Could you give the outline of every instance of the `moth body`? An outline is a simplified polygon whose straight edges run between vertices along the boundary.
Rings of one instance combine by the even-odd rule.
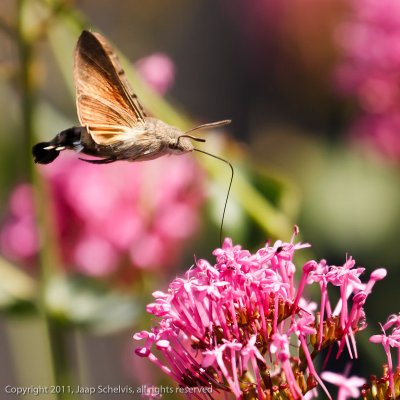
[[[185,137],[181,137],[184,133],[177,128],[171,126],[156,118],[145,117],[143,126],[139,126],[130,129],[126,140],[118,142],[111,146],[101,146],[101,150],[107,152],[111,149],[115,157],[119,160],[138,161],[151,160],[165,155],[174,154],[178,155],[193,151],[193,146],[189,139]]]
[[[90,131],[90,127],[86,127],[80,126],[67,129],[56,135],[51,141],[38,143],[33,148],[33,154],[35,158],[35,162],[45,164],[51,163],[59,154],[62,150],[72,150],[76,152],[101,158],[98,160],[90,160],[90,162],[99,163],[106,163],[119,160],[134,161],[140,161],[151,160],[166,155],[173,154],[178,155],[193,151],[193,145],[187,137],[181,137],[184,133],[177,128],[171,126],[158,119],[154,118],[146,117],[143,126],[131,127],[126,127],[126,139],[115,141],[109,144],[99,144],[94,141]]]

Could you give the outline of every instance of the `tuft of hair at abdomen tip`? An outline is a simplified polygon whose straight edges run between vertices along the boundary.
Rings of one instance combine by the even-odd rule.
[[[48,164],[55,160],[58,156],[60,152],[54,148],[48,149],[49,146],[51,146],[51,142],[40,142],[33,146],[32,151],[32,153],[34,157],[34,161],[35,163],[44,164]]]

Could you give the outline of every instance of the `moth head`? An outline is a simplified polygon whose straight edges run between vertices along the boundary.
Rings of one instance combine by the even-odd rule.
[[[228,120],[224,120],[220,121],[201,125],[193,128],[178,136],[177,140],[169,145],[170,149],[175,152],[179,153],[183,153],[193,151],[194,149],[193,145],[190,140],[201,142],[205,142],[205,139],[190,135],[188,133],[193,131],[202,129],[213,128],[229,124],[232,121]]]
[[[173,154],[181,154],[193,151],[194,147],[191,141],[192,137],[190,137],[184,134],[181,135],[177,137],[179,138],[173,140],[169,145],[169,148]]]

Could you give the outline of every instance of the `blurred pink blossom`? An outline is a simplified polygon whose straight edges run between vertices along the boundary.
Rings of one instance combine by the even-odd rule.
[[[154,90],[161,95],[165,94],[172,85],[175,77],[175,65],[169,56],[163,53],[155,53],[137,61],[135,65],[137,70],[145,82]]]
[[[22,259],[32,259],[36,253],[39,245],[34,216],[34,208],[32,198],[33,197],[32,188],[26,184],[22,184],[17,187],[11,195],[9,202],[9,214],[0,233],[0,244],[3,254],[12,261],[16,261]]]
[[[363,378],[356,376],[347,377],[347,376],[328,371],[321,372],[322,379],[339,387],[338,391],[337,400],[346,400],[349,398],[359,398],[361,393],[359,388],[363,386],[367,381]]]
[[[194,159],[189,156],[157,159],[150,162],[136,163],[120,162],[106,166],[92,165],[78,160],[75,155],[64,154],[61,158],[50,166],[41,166],[40,171],[49,189],[51,209],[47,212],[54,213],[56,234],[64,263],[69,268],[86,275],[104,277],[123,269],[129,274],[126,268],[129,264],[141,269],[167,267],[178,261],[184,240],[188,239],[198,228],[200,208],[203,199],[202,174]],[[25,184],[17,187],[12,194],[9,201],[9,213],[4,222],[0,232],[1,251],[7,257],[15,261],[34,263],[35,259],[40,247],[37,224],[34,215],[32,186]]]
[[[336,81],[338,86],[345,94],[355,97],[361,111],[359,115],[353,124],[352,131],[353,135],[367,143],[385,156],[400,161],[400,7],[400,3],[396,0],[347,0],[350,5],[350,16],[339,27],[336,32],[336,38],[342,50],[343,59],[336,71]]]

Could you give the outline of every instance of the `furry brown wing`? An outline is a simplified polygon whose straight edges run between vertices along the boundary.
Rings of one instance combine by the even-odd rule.
[[[94,141],[99,144],[110,144],[114,141],[123,140],[124,135],[129,135],[130,129],[124,129],[116,135],[104,135],[97,129],[91,129],[92,125],[105,126],[110,125],[111,131],[118,131],[117,127],[124,126],[133,128],[144,126],[144,114],[140,105],[129,84],[119,61],[112,48],[100,34],[83,31],[78,41],[75,51],[74,75],[76,88],[78,117],[82,125],[86,126]]]

